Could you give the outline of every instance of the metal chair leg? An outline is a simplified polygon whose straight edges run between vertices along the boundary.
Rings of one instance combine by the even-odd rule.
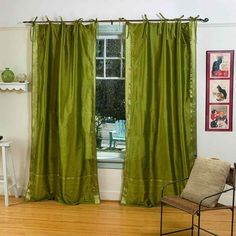
[[[162,230],[163,216],[163,204],[161,201],[161,212],[160,225],[160,236],[162,236]]]
[[[234,224],[234,206],[233,206],[232,210],[231,213],[232,211],[231,225],[231,236],[233,236]]]
[[[110,130],[109,135],[109,148],[112,148],[113,136],[112,132]]]
[[[192,215],[192,223],[191,236],[193,236],[194,224],[194,215]]]
[[[199,211],[198,216],[198,231],[197,235],[200,236],[200,221],[201,223],[200,219],[201,215]]]

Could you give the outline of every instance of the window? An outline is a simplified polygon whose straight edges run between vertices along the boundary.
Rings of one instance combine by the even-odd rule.
[[[99,27],[99,32],[97,37],[96,54],[96,131],[97,151],[98,163],[106,164],[106,168],[116,168],[117,164],[121,164],[119,166],[120,169],[123,162],[125,147],[125,65],[124,50],[123,27],[118,25],[115,26],[111,25],[103,25]]]
[[[124,71],[124,65],[123,44],[123,40],[118,35],[116,36],[102,36],[98,37],[97,41],[96,56],[96,75],[97,79],[123,79]]]

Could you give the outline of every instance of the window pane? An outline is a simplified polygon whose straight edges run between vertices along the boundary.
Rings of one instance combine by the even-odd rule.
[[[96,80],[96,114],[109,118],[113,120],[125,120],[125,80]]]
[[[104,40],[102,39],[98,40],[97,39],[96,52],[96,57],[104,57]]]
[[[98,136],[102,140],[102,144],[97,143],[97,147],[101,148],[104,150],[108,148],[110,151],[111,147],[111,131],[116,130],[116,126],[115,121],[117,122],[120,120],[125,120],[125,80],[111,80],[96,80],[96,124],[97,140],[99,141]],[[117,151],[125,149],[125,140],[121,141],[117,141],[115,148],[112,144],[112,150],[116,149]]]
[[[123,58],[122,63],[122,77],[125,78],[125,60]]]
[[[110,57],[120,57],[121,55],[121,40],[119,39],[107,39],[107,45],[106,47],[107,55],[105,56]]]
[[[123,38],[123,51],[122,54],[123,52],[123,57],[125,57],[125,40]]]
[[[118,59],[113,59],[115,60],[109,59],[107,60],[106,61],[106,77],[120,77],[121,75],[121,61]]]
[[[97,59],[96,62],[96,77],[104,77],[104,60],[100,59]]]
[[[98,153],[108,152],[112,152],[115,157],[124,158],[125,148],[126,150],[125,139],[126,120],[125,115],[125,80],[118,80],[115,78],[124,78],[125,64],[123,48],[124,39],[122,37],[116,38],[106,35],[97,39],[96,52],[96,75],[98,78],[96,81],[96,113],[95,120],[97,148]]]

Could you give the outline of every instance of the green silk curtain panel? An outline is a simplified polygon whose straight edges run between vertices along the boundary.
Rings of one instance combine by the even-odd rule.
[[[99,195],[97,173],[94,117],[95,107],[95,71],[96,23],[85,25],[77,21],[70,25],[49,23],[41,25],[37,24],[33,26],[32,32],[33,50],[32,106],[32,144],[30,170],[30,176],[26,199],[32,201],[47,199],[53,199],[68,204],[91,203],[100,203]]]
[[[126,32],[126,98],[127,140],[123,190],[121,204],[131,204],[147,206],[153,206],[158,205],[161,197],[161,188],[168,182],[176,179],[180,179],[188,176],[191,168],[191,161],[196,153],[195,80],[195,51],[196,20],[184,24],[179,21],[172,23],[164,21],[160,23],[151,23],[147,21],[140,24],[128,24]],[[175,186],[166,193],[171,194],[180,192],[183,186],[179,187]]]

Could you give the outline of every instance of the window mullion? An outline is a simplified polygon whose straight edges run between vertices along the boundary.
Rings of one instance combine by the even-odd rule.
[[[104,39],[104,61],[103,59],[104,67],[104,78],[106,78],[106,47],[107,41],[108,40]]]
[[[121,64],[120,65],[120,69],[121,73],[120,74],[122,79],[123,77],[123,41],[121,38],[121,47],[120,58]]]

